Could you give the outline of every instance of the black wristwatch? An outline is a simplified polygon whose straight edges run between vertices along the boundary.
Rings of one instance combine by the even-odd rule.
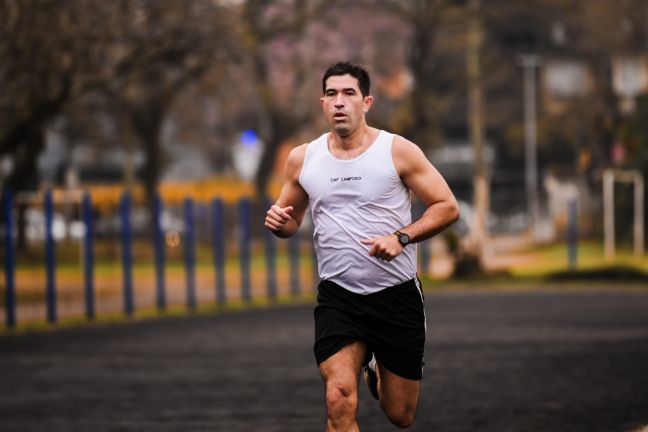
[[[408,244],[409,244],[411,240],[408,234],[404,233],[400,231],[393,232],[395,236],[396,235],[400,244],[404,247]]]

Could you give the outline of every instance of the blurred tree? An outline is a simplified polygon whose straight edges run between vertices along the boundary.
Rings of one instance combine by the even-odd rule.
[[[245,124],[250,101],[254,96],[254,90],[244,82],[249,80],[242,60],[218,62],[196,82],[190,85],[178,96],[169,114],[176,128],[176,139],[184,145],[193,147],[205,155],[217,173],[224,174],[232,173],[232,146],[241,131],[241,125]]]
[[[163,123],[174,101],[187,86],[197,81],[219,62],[235,60],[230,12],[216,3],[207,1],[179,2],[171,0],[152,1],[123,1],[121,5],[123,17],[121,40],[118,47],[128,53],[129,62],[123,64],[107,90],[116,103],[115,115],[127,118],[146,155],[146,164],[144,170],[144,183],[147,194],[150,198],[157,189],[163,162],[163,156],[160,144],[160,134]]]
[[[108,56],[108,45],[97,42],[106,40],[106,34],[111,34],[117,18],[108,2],[90,1],[61,2],[54,0],[8,0],[0,3],[0,119],[0,157],[8,157],[13,166],[3,186],[18,191],[37,188],[38,184],[37,158],[45,145],[45,129],[61,113],[65,106],[87,92],[100,88],[112,74],[113,70],[105,60]],[[18,231],[17,246],[19,250],[24,250],[26,246],[24,213],[27,206],[21,202],[18,207]],[[112,65],[119,66],[119,60]]]
[[[108,46],[97,42],[106,39],[105,35],[110,34],[115,23],[115,15],[105,2],[93,1],[62,2],[54,0],[9,0],[0,3],[0,87],[4,90],[0,94],[0,157],[10,155],[13,161],[13,169],[5,184],[15,190],[33,189],[37,187],[38,176],[36,162],[38,156],[45,144],[44,133],[48,124],[61,113],[64,106],[88,91],[99,88],[113,71],[105,62]]]
[[[412,88],[403,104],[406,114],[400,114],[404,120],[397,131],[415,142],[426,151],[439,146],[442,133],[441,126],[441,119],[449,101],[453,100],[465,83],[462,74],[457,75],[455,71],[451,81],[445,81],[444,68],[448,66],[447,50],[439,41],[442,22],[456,10],[457,1],[447,0],[409,0],[405,1],[378,2],[379,7],[396,17],[410,29],[407,45],[406,64],[412,76]]]
[[[105,2],[97,0],[82,0],[71,2],[48,0],[9,1],[0,3],[0,56],[3,65],[0,69],[0,81],[4,90],[0,97],[0,155],[11,154],[14,161],[13,174],[6,183],[15,189],[35,188],[37,184],[36,160],[44,145],[44,131],[46,126],[66,109],[68,115],[74,112],[70,104],[88,103],[85,98],[92,93],[90,106],[109,114],[117,124],[127,120],[146,153],[145,185],[149,195],[155,189],[162,163],[159,141],[160,128],[168,110],[179,93],[190,83],[195,81],[219,61],[236,59],[231,48],[232,21],[227,8],[207,0],[191,2],[123,0],[119,2]]]
[[[259,197],[265,196],[269,177],[274,166],[278,148],[286,139],[290,138],[310,121],[313,112],[303,106],[304,100],[295,97],[303,88],[309,76],[307,64],[298,47],[298,43],[304,39],[310,22],[336,3],[332,1],[322,1],[308,2],[304,0],[295,0],[287,2],[274,2],[267,0],[247,0],[243,6],[242,19],[244,26],[244,40],[246,44],[246,53],[249,57],[250,64],[259,107],[259,118],[258,133],[265,144],[255,179],[256,190]],[[277,51],[281,44],[291,46],[293,55],[287,56],[289,67],[277,65]],[[277,92],[287,80],[290,94],[282,95]],[[272,67],[280,68],[279,76],[272,73]]]
[[[0,84],[4,91],[0,95],[0,157],[9,155],[14,166],[5,185],[15,190],[36,189],[38,185],[37,159],[45,144],[45,129],[59,116],[66,114],[68,130],[83,130],[83,124],[91,125],[93,116],[83,112],[79,118],[80,106],[97,108],[96,114],[107,114],[117,126],[128,121],[146,154],[145,185],[149,196],[155,191],[162,163],[159,139],[161,125],[176,96],[190,83],[196,80],[218,61],[223,61],[229,44],[232,20],[228,18],[228,9],[215,2],[206,0],[191,2],[122,0],[118,2],[83,0],[64,2],[53,0],[8,0],[0,4]],[[227,53],[228,61],[236,58],[230,49]],[[21,233],[18,244],[25,245]]]

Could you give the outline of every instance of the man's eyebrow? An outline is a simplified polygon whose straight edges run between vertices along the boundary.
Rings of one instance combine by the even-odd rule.
[[[350,88],[343,88],[339,91],[345,92],[351,91],[356,92],[358,90],[352,87],[348,87]],[[338,91],[336,88],[327,88],[325,91],[325,93],[327,93],[331,91]]]

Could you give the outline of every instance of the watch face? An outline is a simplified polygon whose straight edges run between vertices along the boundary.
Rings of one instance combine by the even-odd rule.
[[[405,245],[409,243],[410,241],[409,235],[405,233],[401,233],[398,235],[399,241],[402,245]]]

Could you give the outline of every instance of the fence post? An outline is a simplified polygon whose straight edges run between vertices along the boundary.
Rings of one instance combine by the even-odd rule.
[[[134,309],[132,278],[132,268],[133,264],[132,253],[132,241],[130,221],[131,195],[126,190],[122,195],[120,206],[122,253],[123,286],[124,306],[124,313],[129,316],[133,315]]]
[[[288,239],[288,246],[290,266],[290,282],[291,294],[294,296],[298,296],[300,292],[300,247],[300,231],[298,230],[293,236]]]
[[[44,198],[45,230],[46,280],[46,293],[47,315],[47,321],[51,323],[55,323],[57,319],[56,300],[56,273],[55,244],[53,234],[53,222],[54,212],[53,205],[52,192],[49,188],[45,193]]]
[[[162,199],[159,193],[156,193],[154,197],[153,208],[153,235],[154,251],[156,282],[156,304],[159,311],[164,311],[166,307],[165,270],[165,260],[164,237],[163,229],[161,224],[161,220],[164,206]]]
[[[215,275],[216,293],[216,301],[218,305],[224,305],[226,301],[225,270],[225,258],[224,233],[223,201],[215,197],[212,201],[212,235],[213,255]]]
[[[240,199],[239,204],[240,228],[240,255],[241,277],[241,290],[242,300],[249,303],[252,299],[250,281],[250,200],[244,197]]]
[[[186,293],[187,308],[192,311],[196,309],[195,278],[195,247],[194,224],[194,209],[193,200],[187,197],[184,201],[185,237],[185,252],[184,256],[186,279],[186,283],[187,295]]]
[[[3,216],[5,233],[5,284],[6,290],[5,294],[6,308],[6,323],[7,327],[14,327],[16,322],[15,269],[15,258],[13,244],[13,233],[12,194],[10,190],[5,189],[2,200],[3,204]]]
[[[93,235],[92,212],[92,204],[90,194],[86,192],[83,196],[82,203],[82,215],[85,228],[84,245],[83,252],[85,291],[85,297],[86,317],[92,320],[95,316],[94,278],[94,256]]]
[[[568,252],[568,265],[570,270],[575,270],[577,266],[578,242],[578,208],[576,199],[571,199],[568,204],[568,226],[567,230]]]
[[[266,277],[267,295],[269,300],[275,301],[277,297],[276,265],[276,240],[275,236],[270,229],[265,229],[265,241],[266,249],[265,253],[266,263]],[[265,200],[265,205],[266,209],[271,208],[272,202],[268,197]]]

